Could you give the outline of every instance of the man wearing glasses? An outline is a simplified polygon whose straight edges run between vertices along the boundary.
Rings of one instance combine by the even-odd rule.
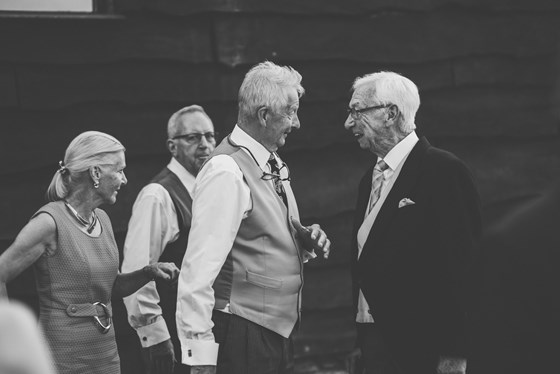
[[[158,261],[174,262],[180,268],[186,248],[192,214],[192,194],[196,175],[215,147],[216,135],[212,122],[201,106],[191,105],[176,112],[169,118],[167,130],[168,135],[167,147],[172,156],[168,165],[159,173],[140,192],[134,204],[124,248],[123,272],[134,270]],[[134,294],[123,299],[128,312],[129,322],[138,334],[142,348],[142,354],[147,374],[188,373],[188,366],[177,364],[174,369],[174,357],[180,361],[180,344],[176,333],[175,317],[177,290],[176,286],[157,282],[150,282]]]
[[[301,85],[301,75],[293,69],[265,62],[255,66],[247,73],[239,91],[239,109],[237,125],[216,149],[197,177],[193,205],[193,223],[179,281],[177,311],[177,325],[183,353],[182,362],[191,366],[191,373],[256,374],[281,374],[293,372],[292,336],[300,316],[303,281],[303,262],[315,256],[314,249],[328,257],[330,242],[318,225],[304,227],[300,224],[296,201],[290,186],[289,170],[275,152],[285,144],[289,132],[300,127],[298,115],[299,99],[304,91]]]
[[[356,79],[345,125],[362,148],[374,154],[374,165],[360,181],[351,248],[353,286],[359,348],[362,354],[361,363],[366,373],[405,374],[464,373],[466,364],[465,339],[465,320],[467,308],[467,276],[476,257],[481,228],[479,197],[471,175],[465,164],[451,153],[432,147],[424,137],[418,137],[415,131],[415,116],[420,104],[418,89],[412,81],[396,73],[379,72]]]

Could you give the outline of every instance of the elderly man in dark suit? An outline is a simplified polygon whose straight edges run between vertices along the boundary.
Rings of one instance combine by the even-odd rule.
[[[415,131],[415,116],[420,104],[418,89],[412,81],[398,74],[390,72],[379,72],[355,79],[345,128],[351,131],[361,147],[373,153],[375,166],[367,171],[360,183],[352,240],[353,260],[352,273],[358,337],[358,344],[362,352],[361,362],[366,373],[391,373],[424,374],[464,372],[466,367],[465,334],[467,301],[466,284],[467,275],[476,256],[481,227],[479,197],[471,175],[464,163],[451,153],[432,147],[424,137],[418,137]]]

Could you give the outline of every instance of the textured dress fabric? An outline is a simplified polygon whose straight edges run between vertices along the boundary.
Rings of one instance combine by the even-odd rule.
[[[97,373],[110,374],[120,374],[120,364],[113,326],[105,335],[92,315],[91,310],[96,313],[103,324],[107,324],[106,314],[101,307],[90,306],[96,302],[102,302],[111,311],[110,301],[112,288],[117,275],[119,262],[118,251],[110,221],[106,213],[99,209],[94,210],[101,225],[101,234],[96,237],[90,236],[80,229],[76,220],[67,209],[63,201],[46,204],[35,214],[46,213],[52,216],[57,226],[57,249],[44,254],[34,265],[40,308],[40,322],[50,346],[59,374]]]

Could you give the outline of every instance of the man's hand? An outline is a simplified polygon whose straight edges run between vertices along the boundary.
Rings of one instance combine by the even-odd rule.
[[[467,364],[466,359],[462,358],[454,357],[448,357],[442,356],[439,360],[437,371],[437,374],[466,374],[466,366]]]
[[[216,372],[216,366],[210,365],[202,365],[198,366],[191,366],[190,373],[193,374],[215,374]]]
[[[297,232],[300,239],[304,242],[305,246],[314,250],[322,251],[325,259],[327,259],[330,253],[331,241],[327,238],[326,233],[322,230],[318,224],[314,224],[305,228],[296,218],[291,217],[292,223]]]
[[[174,369],[175,362],[174,349],[173,345],[170,339],[155,345],[142,349],[142,354],[144,362],[150,374],[172,374]]]

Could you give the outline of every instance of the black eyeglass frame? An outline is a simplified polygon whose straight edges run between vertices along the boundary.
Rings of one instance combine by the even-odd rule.
[[[177,135],[171,138],[173,140],[183,138],[190,144],[199,144],[202,140],[203,135],[209,143],[212,142],[216,142],[216,138],[218,137],[219,133],[214,131],[215,132],[195,133],[196,132]],[[189,137],[194,137],[193,140],[189,140]]]
[[[390,107],[394,104],[382,104],[384,105],[379,105],[363,108],[362,109],[348,108],[347,109],[348,114],[354,119],[359,119],[363,112],[365,112],[371,110],[386,108]]]

